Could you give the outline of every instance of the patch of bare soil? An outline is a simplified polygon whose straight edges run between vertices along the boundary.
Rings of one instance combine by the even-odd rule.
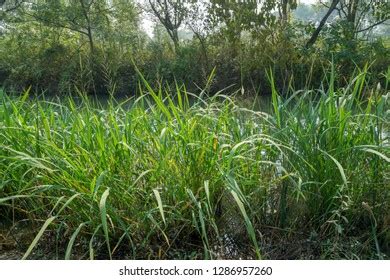
[[[9,237],[7,233],[3,231],[0,231],[0,260],[16,260],[20,259],[23,255],[20,251],[15,248],[17,248],[15,240]]]
[[[8,228],[0,227],[0,260],[18,260],[22,258],[26,248],[28,247],[29,243],[33,240],[34,236],[31,230],[25,227],[22,227],[15,225]]]
[[[0,260],[18,260],[22,258],[23,254],[20,252],[16,250],[4,251],[3,252],[0,248]]]

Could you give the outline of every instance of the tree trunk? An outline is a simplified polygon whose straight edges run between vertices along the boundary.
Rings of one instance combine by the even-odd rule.
[[[357,33],[356,32],[358,28],[356,20],[357,20],[357,15],[359,3],[360,0],[354,0],[348,5],[350,5],[348,8],[348,12],[347,19],[349,31],[347,29],[345,34],[349,40],[353,40],[355,37]]]
[[[90,52],[92,56],[94,52],[94,45],[92,31],[91,22],[88,13],[89,7],[88,9],[83,1],[84,0],[80,0],[80,6],[81,4],[83,14],[87,23],[87,28],[86,26],[87,31],[87,35],[89,43],[90,48]]]
[[[355,26],[356,19],[358,6],[360,0],[355,0],[351,1],[348,11],[348,15],[347,19],[349,23],[354,24],[351,26]]]
[[[172,39],[174,44],[175,52],[176,53],[178,52],[179,46],[179,42],[178,31],[179,30],[175,29],[173,30],[172,31]]]
[[[282,0],[282,21],[287,22],[288,20],[288,0]]]
[[[92,56],[94,53],[94,43],[92,33],[91,27],[89,26],[88,25],[87,31],[88,35],[88,39],[90,48],[90,52]]]
[[[306,44],[306,48],[308,48],[312,46],[316,41],[327,20],[332,13],[333,12],[340,1],[341,0],[333,0],[327,12],[323,18],[322,19],[319,25],[312,35],[308,42]]]

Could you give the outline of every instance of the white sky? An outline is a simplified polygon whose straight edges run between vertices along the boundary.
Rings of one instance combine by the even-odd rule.
[[[315,4],[313,3],[318,2],[318,0],[300,0],[301,3],[310,4]]]

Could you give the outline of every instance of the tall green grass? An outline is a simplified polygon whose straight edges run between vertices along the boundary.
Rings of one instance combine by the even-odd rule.
[[[273,90],[273,112],[265,113],[240,107],[234,98],[219,93],[211,97],[195,97],[178,86],[175,92],[162,90],[155,91],[145,82],[144,95],[118,103],[113,98],[105,105],[96,104],[80,93],[81,99],[63,98],[55,102],[30,97],[28,91],[18,98],[2,94],[0,108],[0,217],[10,223],[27,218],[36,235],[23,257],[27,259],[52,232],[56,233],[60,247],[56,258],[212,258],[229,257],[220,253],[226,245],[226,236],[235,243],[239,256],[246,258],[270,258],[267,233],[278,240],[283,232],[287,237],[299,232],[304,239],[315,234],[320,241],[342,242],[353,237],[362,245],[345,257],[382,258],[388,254],[390,209],[389,118],[388,96],[384,90],[368,89],[365,85],[367,70],[363,69],[350,82],[347,88],[334,89],[332,76],[319,90],[292,91],[290,96],[283,99]],[[325,245],[317,257],[332,258]]]

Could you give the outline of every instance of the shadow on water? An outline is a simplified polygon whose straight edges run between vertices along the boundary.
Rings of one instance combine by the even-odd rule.
[[[88,105],[96,109],[107,109],[111,104],[115,106],[120,105],[124,108],[130,109],[134,104],[136,100],[141,96],[139,95],[128,96],[124,95],[111,96],[105,95],[81,95],[73,94],[63,95],[42,93],[40,94],[29,94],[30,101],[39,100],[47,102],[60,104],[69,99],[77,106],[83,106],[87,100]],[[231,98],[234,100],[235,104],[241,107],[256,111],[268,113],[272,113],[272,99],[271,95],[251,94],[223,93],[220,98],[216,98],[217,101],[222,102],[226,96]],[[188,100],[189,105],[192,106],[200,102],[199,94],[189,93]],[[155,104],[151,96],[142,97],[146,100],[145,105],[147,108],[147,104]],[[210,95],[209,97],[205,96],[201,97],[203,104],[207,103],[209,98],[214,95]],[[175,104],[178,104],[177,97],[178,96],[174,95],[170,96]],[[20,92],[19,94],[6,93],[10,96],[20,96]],[[4,93],[0,88],[0,96],[4,94]],[[169,103],[165,100],[167,105]]]

